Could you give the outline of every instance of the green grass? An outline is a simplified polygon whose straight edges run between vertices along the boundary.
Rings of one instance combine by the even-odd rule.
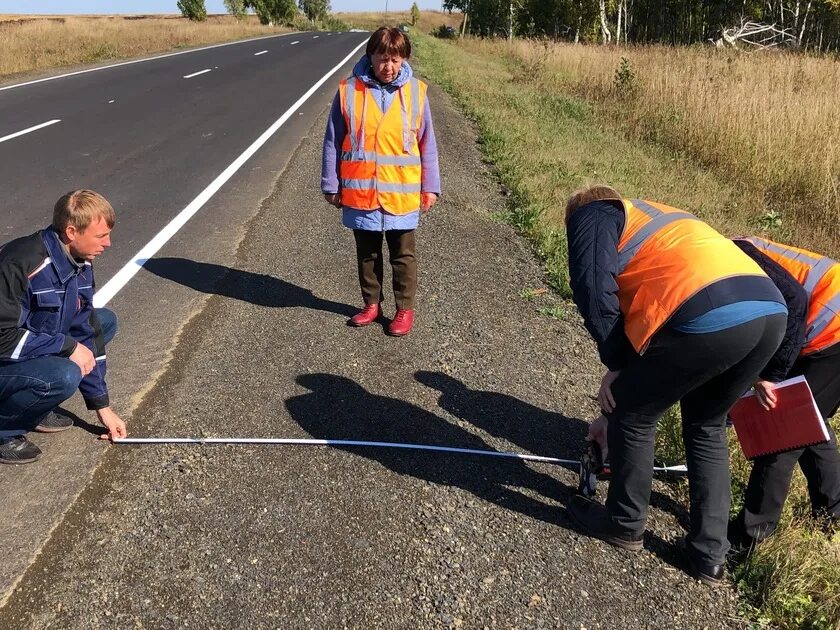
[[[729,181],[692,161],[690,157],[655,143],[655,133],[648,142],[623,132],[610,122],[610,114],[596,102],[549,88],[537,78],[541,73],[513,54],[477,54],[463,46],[414,32],[415,52],[422,74],[447,91],[477,128],[481,150],[502,185],[509,191],[507,207],[493,217],[513,225],[532,241],[535,251],[544,263],[547,281],[564,299],[569,297],[566,242],[561,215],[569,192],[586,183],[605,182],[633,196],[661,200],[699,215],[725,233],[748,233],[764,229],[783,239],[789,230],[778,213],[743,211],[747,208],[761,208],[761,191],[750,191],[737,181]],[[732,575],[739,589],[742,614],[754,624],[793,628],[840,628],[840,540],[820,532],[818,524],[808,518],[809,506],[803,478],[797,473],[778,534],[759,546],[748,562],[735,568]],[[679,411],[675,408],[667,413],[660,424],[657,437],[656,459],[670,465],[684,461]],[[750,468],[731,435],[733,514],[739,509]],[[570,305],[541,307],[546,315],[564,317]],[[616,81],[631,82],[627,69],[618,68]],[[519,296],[532,301],[537,295],[525,288]],[[675,488],[679,496],[686,497],[684,481]]]

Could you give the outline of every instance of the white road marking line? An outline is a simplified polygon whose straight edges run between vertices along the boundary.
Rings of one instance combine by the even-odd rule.
[[[54,124],[60,122],[60,119],[53,119],[55,120],[48,121],[8,135],[0,137],[0,143],[23,135],[43,128]]]
[[[267,53],[269,51],[267,50],[263,50],[253,54],[255,55],[253,56],[259,56]]]
[[[313,35],[313,39],[315,39],[319,38],[319,35],[315,35],[314,37]]]
[[[299,40],[298,40],[291,42],[290,45],[295,45],[300,43]]]
[[[319,80],[305,93],[279,118],[267,129],[238,157],[221,173],[192,201],[181,211],[100,289],[96,292],[93,302],[96,307],[101,307],[107,304],[145,264],[154,255],[190,220],[206,203],[277,131],[324,83],[354,57],[354,55],[367,43],[367,37],[342,60]]]
[[[187,79],[207,73],[212,71],[212,69],[208,68],[188,75],[184,75],[183,79]]]
[[[287,33],[218,44],[178,52],[170,53],[123,62],[63,74],[11,85],[0,87],[0,91],[8,90],[57,79],[104,70],[112,68],[136,64],[181,55],[227,46],[263,40],[289,36],[299,33],[294,32]]]

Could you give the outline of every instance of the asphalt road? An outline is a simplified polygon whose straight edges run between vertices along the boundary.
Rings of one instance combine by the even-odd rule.
[[[50,80],[0,87],[0,242],[33,232],[49,223],[55,199],[72,188],[87,187],[101,192],[114,204],[118,217],[111,248],[94,265],[100,290],[168,224],[189,209],[198,211],[185,225],[167,235],[157,255],[165,259],[190,259],[221,265],[235,256],[247,224],[273,189],[277,177],[334,94],[337,81],[348,73],[359,54],[350,54],[367,38],[364,34],[296,33],[169,55],[136,63],[120,64]],[[0,565],[0,602],[5,598],[100,463],[105,445],[94,439],[97,429],[93,418],[74,397],[64,407],[76,416],[79,429],[52,436],[32,436],[45,453],[36,465],[0,469],[0,495],[7,502],[0,514],[0,538],[17,550]],[[110,286],[110,303],[119,315],[120,332],[109,350],[109,378],[113,407],[127,418],[167,365],[183,326],[201,309],[208,295],[175,285],[145,270]],[[311,89],[340,64],[340,68],[319,87]],[[311,95],[293,111],[289,109],[311,90]],[[61,121],[30,131],[25,131],[52,120]],[[229,168],[239,158],[238,171]],[[272,125],[277,131],[265,138]]]

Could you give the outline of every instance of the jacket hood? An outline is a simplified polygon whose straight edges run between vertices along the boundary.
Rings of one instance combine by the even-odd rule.
[[[363,55],[361,59],[356,64],[353,70],[353,75],[364,82],[368,87],[379,87],[384,85],[377,80],[374,75],[371,62],[367,55]],[[413,70],[406,59],[403,63],[397,76],[392,82],[386,85],[396,88],[402,87],[413,77]]]

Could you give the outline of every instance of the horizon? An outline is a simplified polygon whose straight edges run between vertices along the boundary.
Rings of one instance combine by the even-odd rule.
[[[36,3],[31,0],[0,0],[0,14],[11,15],[87,15],[180,14],[175,0],[126,0],[122,2],[116,2],[105,0],[39,0],[36,7],[31,6]],[[384,8],[388,6],[388,12],[401,12],[410,10],[413,0],[333,0],[331,13],[342,13],[384,12]],[[416,0],[420,9],[426,11],[442,11],[442,0]],[[206,0],[205,4],[209,14],[227,14],[222,0]]]

